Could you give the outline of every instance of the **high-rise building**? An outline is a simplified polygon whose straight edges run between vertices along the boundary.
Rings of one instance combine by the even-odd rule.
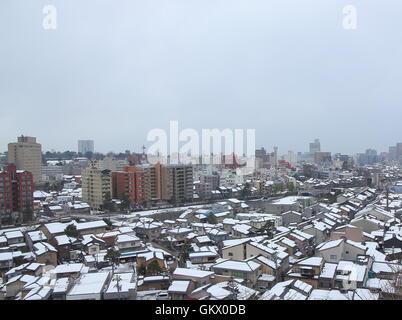
[[[191,165],[170,164],[168,165],[161,165],[161,172],[160,176],[161,180],[161,199],[171,201],[178,203],[188,202],[193,200],[193,169]]]
[[[125,159],[115,159],[114,157],[108,156],[103,159],[98,161],[97,162],[97,167],[101,170],[119,171],[122,171],[124,167],[128,166],[130,162]]]
[[[395,146],[390,146],[389,149],[389,160],[397,160],[397,147]]]
[[[402,162],[402,143],[397,143],[396,146],[396,160]]]
[[[18,142],[8,144],[8,162],[16,165],[17,170],[24,170],[28,171],[32,173],[34,184],[40,184],[42,180],[42,151],[41,144],[37,143],[35,137],[22,136],[18,138]]]
[[[255,167],[257,168],[261,168],[274,167],[278,165],[278,147],[274,147],[274,148],[273,152],[267,153],[265,149],[264,148],[258,149],[256,149],[255,156]]]
[[[365,153],[363,154],[359,154],[357,155],[357,159],[360,165],[371,165],[377,163],[381,160],[380,156],[377,155],[377,151],[373,149],[367,149]]]
[[[89,152],[94,153],[94,141],[92,140],[78,140],[78,153],[81,153],[82,157],[83,156]]]
[[[112,197],[112,176],[110,170],[100,170],[96,167],[96,163],[92,162],[90,167],[83,169],[82,174],[82,195],[83,201],[87,202],[92,208],[98,210],[102,209],[104,203],[107,199]]]
[[[193,169],[191,165],[167,165],[157,164],[153,165],[147,164],[142,165],[124,167],[122,171],[112,172],[113,197],[119,199],[129,198],[132,203],[139,204],[144,204],[144,202],[162,200],[180,203],[192,201],[193,197]]]
[[[295,166],[297,163],[297,158],[296,154],[292,151],[287,151],[289,152],[285,155],[284,156],[284,160],[290,164],[291,166]]]
[[[147,192],[148,187],[149,189],[151,182],[153,185],[156,181],[150,181],[149,183],[145,183],[145,176],[149,174],[148,170],[145,169],[140,166],[125,166],[122,171],[117,171],[112,173],[112,178],[113,198],[122,200],[126,198],[133,204],[142,204],[146,201],[150,200],[151,196]],[[153,166],[149,166],[150,170]]]
[[[316,152],[315,151],[314,156],[315,163],[320,164],[328,163],[332,161],[331,154],[330,152]]]
[[[309,146],[309,152],[311,153],[320,152],[321,150],[320,146],[320,142],[319,139],[315,139],[314,142],[310,143]]]
[[[5,170],[0,172],[0,213],[7,214],[7,213],[18,212],[22,213],[27,204],[32,208],[33,204],[33,199],[34,185],[32,173],[25,170],[18,170],[14,164],[9,164]]]

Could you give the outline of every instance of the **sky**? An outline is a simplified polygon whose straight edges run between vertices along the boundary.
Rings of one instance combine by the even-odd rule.
[[[170,120],[178,120],[180,129],[256,129],[256,146],[268,149],[278,146],[280,153],[308,151],[308,143],[319,137],[322,150],[352,154],[372,148],[382,151],[402,140],[401,120],[402,44],[399,38],[402,31],[402,2],[393,0],[157,0],[0,0],[0,151],[6,151],[7,145],[22,134],[37,137],[44,150],[77,151],[77,139],[94,139],[97,152],[142,151],[142,144],[149,145],[146,133],[155,128],[168,129]],[[43,28],[43,8],[50,4],[57,8],[57,28],[48,30]],[[354,5],[357,15],[357,29],[343,29],[345,5]]]

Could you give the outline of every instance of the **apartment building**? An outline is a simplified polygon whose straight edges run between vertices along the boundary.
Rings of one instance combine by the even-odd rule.
[[[27,171],[23,170],[17,170],[15,164],[9,164],[5,171],[0,171],[0,214],[3,213],[22,212],[28,203],[32,208],[33,204],[33,196],[34,188],[33,177],[31,173]]]
[[[144,164],[145,165],[129,166],[124,167],[122,171],[112,172],[113,189],[113,197],[120,199],[128,196],[132,203],[140,204],[151,201],[160,200],[171,201],[177,203],[181,203],[191,201],[193,197],[193,175],[192,166],[180,165],[164,165],[158,164],[154,165]]]
[[[132,204],[142,204],[147,201],[160,199],[160,166],[142,165],[135,166],[126,166],[120,171],[112,172],[113,190],[113,197],[119,199],[123,199],[126,197],[130,200]]]
[[[83,201],[88,203],[93,209],[100,210],[108,196],[111,198],[112,196],[112,175],[110,170],[99,170],[94,162],[92,162],[90,167],[87,168],[82,171],[82,193]]]
[[[17,138],[18,142],[8,144],[8,163],[15,164],[17,170],[24,170],[28,171],[32,173],[34,183],[39,185],[42,181],[42,151],[41,144],[37,143],[35,137],[22,136]]]
[[[171,164],[169,165],[165,165],[161,167],[161,198],[164,200],[171,201],[177,203],[182,203],[192,201],[193,197],[193,169],[191,165],[175,165]]]

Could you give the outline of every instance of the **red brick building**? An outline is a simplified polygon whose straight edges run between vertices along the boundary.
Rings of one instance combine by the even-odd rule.
[[[13,164],[9,164],[5,171],[0,171],[0,212],[5,213],[22,212],[28,203],[33,207],[33,198],[34,186],[32,173],[24,170],[16,170],[16,166]]]

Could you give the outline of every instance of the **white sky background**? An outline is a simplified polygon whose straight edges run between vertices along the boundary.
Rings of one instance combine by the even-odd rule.
[[[45,150],[77,150],[77,139],[94,139],[96,151],[105,152],[130,150],[140,152],[148,131],[154,128],[168,128],[170,120],[179,120],[180,129],[225,128],[256,128],[256,146],[270,149],[277,144],[280,153],[306,151],[313,138],[320,138],[323,151],[350,153],[360,152],[370,147],[383,151],[401,140],[402,72],[402,2],[395,0],[115,0],[0,0],[0,150],[6,150],[7,144],[21,134],[36,136]],[[358,15],[357,30],[346,30],[342,28],[343,6],[356,5]],[[44,30],[42,8],[48,4],[56,5],[58,15],[57,30]]]

